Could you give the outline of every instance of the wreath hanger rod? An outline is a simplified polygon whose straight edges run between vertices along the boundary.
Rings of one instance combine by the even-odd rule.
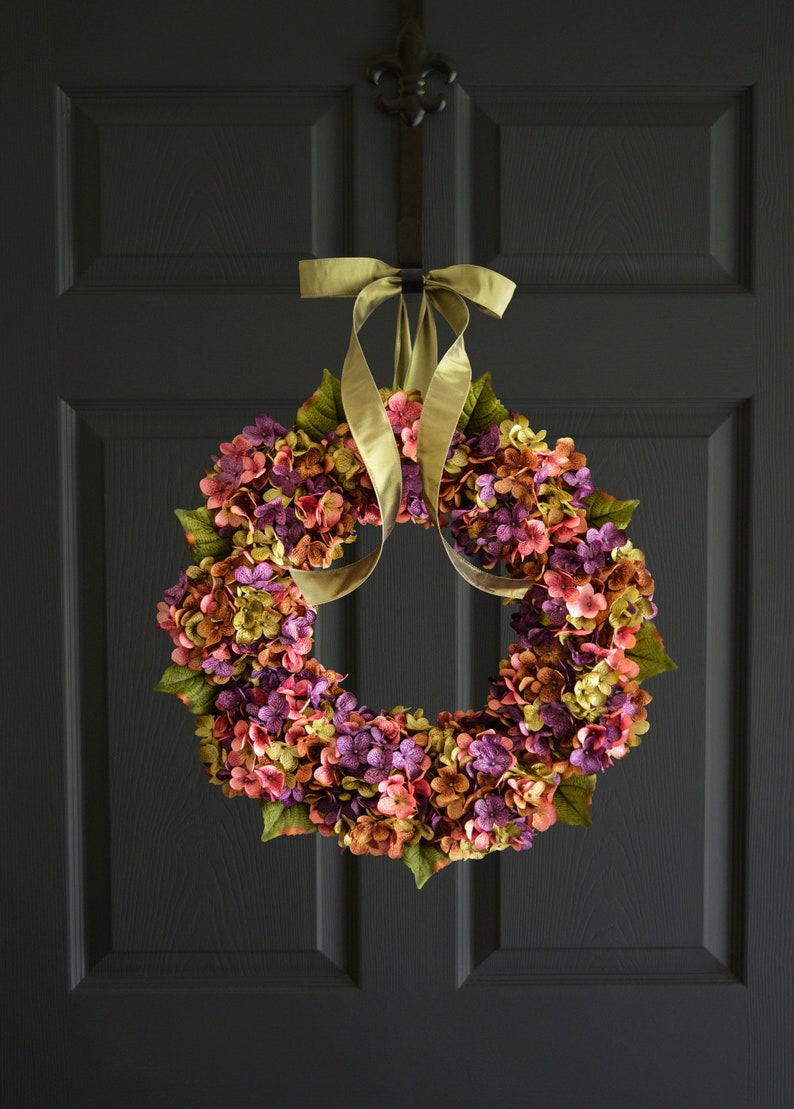
[[[397,96],[379,95],[378,104],[385,111],[399,116],[399,186],[398,253],[400,267],[404,270],[404,288],[406,292],[421,291],[421,277],[423,270],[422,231],[423,151],[421,124],[426,114],[434,114],[444,109],[447,100],[442,94],[429,94],[426,88],[426,78],[433,73],[440,74],[448,85],[457,77],[455,62],[446,54],[428,53],[422,26],[422,0],[400,0],[401,28],[393,54],[382,54],[371,61],[367,70],[368,77],[377,87],[385,73],[397,78]]]

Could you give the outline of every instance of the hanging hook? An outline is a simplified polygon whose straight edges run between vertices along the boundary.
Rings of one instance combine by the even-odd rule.
[[[394,54],[381,54],[368,65],[367,76],[377,87],[386,73],[397,77],[397,96],[387,97],[381,94],[377,101],[383,111],[400,116],[398,251],[399,265],[405,269],[422,269],[422,179],[423,163],[422,134],[419,126],[425,115],[440,112],[446,106],[446,98],[441,94],[431,95],[426,90],[426,78],[433,73],[439,73],[449,85],[457,76],[455,63],[448,55],[439,53],[428,54],[425,37],[421,25],[421,0],[401,0],[402,25]]]
[[[426,90],[426,78],[433,73],[441,74],[447,84],[451,84],[457,77],[455,62],[448,56],[439,52],[428,54],[425,37],[420,23],[414,15],[409,15],[401,28],[394,53],[380,55],[369,64],[367,74],[372,83],[378,86],[384,74],[389,73],[397,78],[398,95],[394,97],[379,96],[378,103],[384,111],[399,115],[408,126],[415,127],[419,125],[426,114],[439,112],[446,106],[446,99],[442,94],[430,95]]]

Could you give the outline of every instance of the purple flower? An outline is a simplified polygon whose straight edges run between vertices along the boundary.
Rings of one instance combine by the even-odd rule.
[[[602,751],[600,752],[588,751],[585,749],[576,749],[571,752],[570,757],[571,764],[578,766],[581,770],[583,775],[587,776],[604,770],[608,765],[608,758],[606,752]]]
[[[240,583],[251,587],[258,590],[265,590],[268,582],[272,579],[274,572],[272,566],[266,562],[256,563],[253,567],[243,565],[236,568],[235,573],[235,580]]]
[[[508,769],[513,761],[512,754],[505,749],[498,741],[494,732],[484,733],[470,744],[469,751],[475,757],[472,764],[476,770],[493,776],[498,777]]]
[[[340,757],[339,763],[342,768],[351,772],[358,770],[359,766],[366,763],[371,741],[370,733],[362,728],[352,736],[344,735],[338,736],[336,741],[337,751]]]
[[[476,822],[483,831],[490,832],[494,826],[504,827],[508,823],[509,813],[506,804],[501,797],[493,795],[475,801],[474,808],[476,816]]]
[[[318,708],[323,695],[327,692],[330,687],[329,681],[324,675],[316,676],[310,669],[304,669],[297,676],[299,680],[306,681],[309,687],[309,699],[314,708]]]
[[[551,734],[548,728],[544,728],[537,732],[532,732],[525,723],[521,722],[518,729],[529,739],[528,749],[538,756],[541,759],[545,760],[551,755]]]
[[[388,746],[382,747],[374,746],[367,752],[367,760],[368,768],[363,776],[368,783],[376,784],[389,777],[392,765],[392,748]]]
[[[610,551],[625,546],[627,539],[626,533],[622,530],[617,528],[611,521],[603,525],[598,533],[603,550]],[[587,534],[588,540],[590,537],[590,530]]]
[[[218,678],[227,679],[231,677],[233,673],[233,662],[226,660],[222,660],[211,657],[202,661],[201,666],[203,670],[214,673]]]
[[[244,690],[237,688],[223,690],[219,695],[216,702],[217,706],[227,712],[232,716],[245,704],[246,699]]]
[[[608,698],[604,707],[605,714],[609,714],[613,713],[619,709],[623,712],[630,711],[629,697],[624,690],[615,690]]]
[[[281,488],[283,492],[286,496],[291,497],[301,482],[300,474],[295,471],[289,466],[280,462],[273,465],[271,477],[273,484]]]
[[[344,692],[337,698],[336,705],[336,710],[333,717],[333,723],[337,728],[346,723],[349,718],[350,713],[356,708],[357,700],[355,696],[349,692]]]
[[[286,512],[285,507],[280,497],[275,498],[262,504],[257,506],[254,510],[254,515],[260,522],[263,527],[269,525],[275,528],[277,524],[284,524],[286,517]]]
[[[303,801],[305,796],[305,790],[297,786],[293,788],[285,787],[279,797],[279,802],[286,807],[290,807],[295,804]]]
[[[525,537],[525,529],[523,525],[529,513],[525,505],[516,502],[511,509],[505,506],[498,508],[493,514],[493,521],[497,524],[495,534],[500,543],[506,544],[512,541],[519,542]]]
[[[266,667],[259,669],[252,669],[251,674],[251,678],[259,680],[259,691],[270,691],[278,689],[281,685],[290,675],[288,671],[282,667]]]
[[[494,488],[494,483],[498,479],[496,474],[480,474],[476,479],[476,485],[478,489],[481,500],[486,502],[495,498],[496,494]]]
[[[576,548],[576,555],[582,567],[587,574],[594,574],[605,565],[604,549],[595,529],[590,529],[587,534],[587,543],[579,542]]]
[[[555,740],[562,741],[568,739],[574,734],[575,728],[573,717],[559,702],[550,702],[542,705],[539,712],[542,721],[553,732]]]
[[[564,598],[550,598],[542,603],[542,609],[549,617],[552,627],[561,627],[565,624],[568,612],[566,603]]]
[[[410,738],[405,738],[394,752],[393,757],[393,767],[404,770],[408,778],[416,777],[420,772],[424,754],[421,748]]]
[[[514,823],[520,828],[520,836],[517,841],[511,838],[511,846],[518,846],[519,849],[524,850],[531,847],[534,834],[534,830],[530,822],[524,817],[515,818]]]
[[[244,464],[242,456],[238,455],[223,455],[218,460],[219,479],[231,484],[233,488],[237,488],[241,482],[244,469]]]
[[[163,597],[166,603],[170,606],[178,606],[183,599],[187,590],[187,577],[185,569],[181,569],[177,583],[164,592]]]
[[[577,736],[582,744],[582,748],[573,750],[570,755],[570,763],[580,767],[584,775],[590,775],[607,768],[609,764],[609,758],[608,753],[611,745],[619,740],[620,732],[618,728],[589,724],[579,729]]]
[[[499,447],[500,443],[500,434],[498,425],[494,424],[484,433],[470,437],[467,441],[473,455],[481,457],[487,457],[495,454]]]
[[[570,574],[575,574],[582,568],[582,560],[579,556],[576,550],[572,550],[568,548],[558,548],[553,551],[550,558],[550,565],[555,569],[562,570]]]
[[[295,545],[304,533],[304,524],[299,520],[295,511],[290,505],[285,508],[284,518],[282,522],[277,521],[274,526],[277,535],[286,545],[290,551]]]
[[[590,479],[591,475],[588,467],[583,467],[575,472],[569,471],[563,474],[563,480],[567,484],[575,489],[575,494],[572,502],[578,506],[582,504],[582,499],[588,496],[594,492],[594,486]]]
[[[249,711],[262,725],[268,733],[275,734],[280,730],[288,713],[288,704],[286,698],[281,694],[273,691],[268,694],[267,703],[260,706],[250,706]]]
[[[255,424],[246,426],[243,430],[243,435],[255,447],[263,447],[268,450],[273,446],[276,438],[287,434],[287,429],[278,424],[268,415],[260,415],[256,417]]]
[[[428,515],[422,494],[422,483],[420,470],[418,464],[410,460],[402,460],[403,492],[407,510],[413,520],[428,520]]]
[[[316,615],[313,611],[309,610],[304,615],[293,615],[289,617],[282,623],[281,628],[282,636],[292,641],[309,637]]]

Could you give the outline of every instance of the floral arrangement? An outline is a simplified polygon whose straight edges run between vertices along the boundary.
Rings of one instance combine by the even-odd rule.
[[[488,570],[500,566],[527,587],[510,620],[516,636],[496,669],[483,709],[442,712],[434,722],[404,707],[374,712],[343,686],[343,677],[312,656],[316,609],[306,602],[289,570],[329,567],[355,538],[357,526],[380,523],[377,501],[342,410],[340,383],[326,371],[321,387],[300,410],[291,430],[263,414],[221,448],[200,486],[207,503],[196,511],[177,511],[196,561],[163,596],[157,622],[173,639],[172,661],[156,689],[177,695],[196,716],[201,758],[209,778],[230,798],[249,797],[262,804],[263,838],[318,831],[356,854],[388,855],[409,865],[419,886],[450,861],[472,859],[509,848],[522,851],[555,822],[590,824],[589,808],[597,776],[637,745],[648,728],[643,680],[673,666],[654,627],[654,581],[625,530],[637,502],[617,500],[595,488],[584,456],[567,437],[550,446],[522,415],[506,410],[492,393],[488,374],[473,384],[449,449],[440,494],[440,522],[448,526],[456,548]],[[418,391],[380,391],[400,454],[404,492],[398,521],[429,526],[415,447],[423,402]]]

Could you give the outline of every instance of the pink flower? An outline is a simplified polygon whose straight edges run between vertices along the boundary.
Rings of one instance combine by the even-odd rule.
[[[614,630],[613,639],[614,645],[628,651],[636,645],[636,638],[635,633],[639,630],[639,626],[634,628],[622,626]]]
[[[297,498],[296,505],[309,528],[316,527],[323,531],[333,528],[341,517],[344,503],[343,497],[338,492],[328,491],[320,496],[309,494]]]
[[[400,432],[403,445],[403,454],[409,458],[415,458],[417,451],[417,440],[419,421],[417,420],[409,427],[404,427]]]
[[[200,490],[207,496],[207,507],[211,509],[221,507],[226,499],[234,490],[234,484],[228,480],[221,480],[217,475],[211,474],[200,480],[199,485]]]
[[[395,817],[399,819],[408,819],[416,809],[417,805],[414,797],[403,778],[398,775],[394,775],[379,783],[378,788],[382,795],[378,802],[378,810],[386,815]]]
[[[256,755],[263,756],[266,747],[270,745],[271,737],[265,729],[256,723],[250,722],[247,727],[247,738]],[[237,723],[245,725],[245,721]],[[235,733],[236,733],[238,725],[235,725]]]
[[[231,744],[232,751],[238,752],[242,750],[248,739],[248,725],[246,721],[242,720],[235,723],[233,733],[234,737]]]
[[[474,820],[468,820],[465,824],[465,829],[467,837],[472,843],[475,849],[480,852],[487,852],[491,845],[492,841],[490,836],[487,832],[480,830]]]
[[[526,557],[530,553],[534,551],[541,553],[546,551],[550,544],[550,540],[542,521],[535,519],[531,519],[524,522],[524,529],[527,536],[518,543],[518,550],[522,557]]]
[[[313,775],[314,779],[322,785],[328,787],[333,787],[335,779],[333,767],[339,763],[339,756],[334,754],[331,745],[321,749],[320,760],[321,765],[316,768]]]
[[[547,585],[550,598],[563,598],[566,602],[574,600],[578,595],[578,591],[570,575],[561,571],[548,570],[543,577]]]
[[[604,611],[607,607],[607,600],[603,594],[596,593],[590,583],[577,588],[577,596],[570,599],[566,597],[567,608],[570,614],[575,617],[582,617],[588,619],[594,619],[600,611]]]
[[[560,523],[551,526],[549,530],[553,533],[555,543],[559,544],[567,542],[576,535],[585,533],[587,529],[587,522],[584,516],[578,516],[570,517],[566,516]]]
[[[401,429],[409,426],[417,420],[421,413],[421,405],[414,401],[408,401],[406,393],[399,390],[389,398],[386,408],[386,413],[391,426],[396,429]]]
[[[259,775],[259,770],[252,770],[250,764],[243,761],[239,753],[231,751],[226,762],[232,767],[228,785],[234,792],[245,792],[246,796],[253,798],[261,796],[265,785]],[[270,766],[271,771],[277,769]],[[283,789],[283,773],[281,776]]]
[[[222,454],[232,456],[243,457],[252,449],[252,444],[243,434],[238,434],[232,442],[224,442],[220,444],[220,449]]]
[[[254,773],[264,791],[267,792],[272,800],[277,800],[280,796],[284,788],[284,773],[270,764],[254,769]]]
[[[608,665],[620,675],[621,679],[630,680],[636,678],[639,673],[639,665],[633,660],[626,657],[623,649],[619,648],[614,648],[606,653],[606,660]]]

